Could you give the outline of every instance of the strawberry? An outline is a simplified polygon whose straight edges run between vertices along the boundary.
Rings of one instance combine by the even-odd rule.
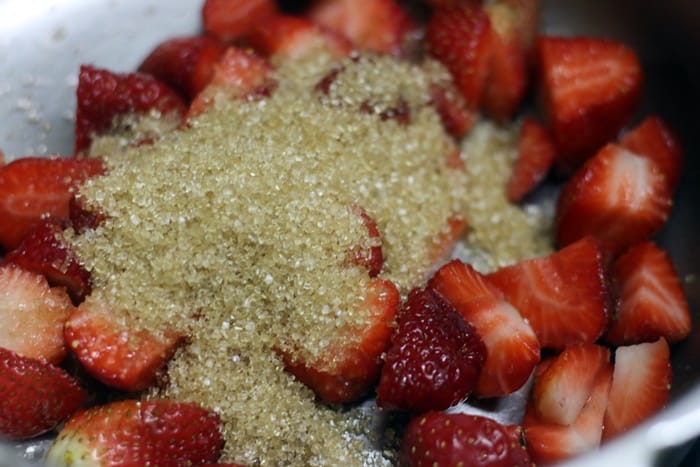
[[[50,288],[45,278],[39,274],[24,270],[12,264],[0,265],[0,322],[4,323],[0,330],[0,346],[27,357],[43,360],[52,363],[60,363],[67,353],[63,338],[63,326],[73,308],[70,298],[63,288]]]
[[[392,331],[392,325],[400,299],[397,288],[392,282],[381,279],[373,279],[370,284],[362,306],[369,314],[366,325],[360,329],[348,330],[354,336],[360,336],[359,344],[348,344],[329,349],[325,358],[314,362],[304,362],[290,354],[283,354],[286,369],[298,379],[312,389],[323,401],[336,404],[356,401],[369,393],[378,378],[381,366],[381,355],[388,348]]]
[[[469,109],[476,109],[480,103],[491,61],[492,43],[491,24],[488,16],[477,2],[464,2],[456,6],[436,8],[433,12],[426,27],[426,44],[428,52],[445,65],[452,75],[455,83],[465,100]]]
[[[642,86],[642,75],[640,63],[634,51],[619,42],[604,39],[549,37],[543,36],[538,39],[535,50],[540,90],[544,113],[550,127],[557,149],[557,162],[560,169],[567,172],[574,170],[586,159],[593,155],[606,143],[615,139],[619,131],[628,123],[639,103]]]
[[[205,31],[224,42],[230,42],[243,36],[259,23],[276,14],[278,10],[275,0],[205,0],[202,10],[203,23]]]
[[[309,18],[320,25],[343,35],[358,49],[400,55],[404,50],[409,35],[415,26],[412,19],[397,0],[318,0],[312,7],[308,13]]]
[[[416,413],[445,409],[467,398],[474,389],[486,356],[486,349],[474,327],[464,321],[457,311],[432,289],[415,289],[410,292],[397,317],[397,327],[391,339],[391,345],[384,358],[384,363],[377,392],[377,405],[382,408],[404,410]]]
[[[515,18],[511,23],[516,29],[514,36],[517,44],[525,51],[529,62],[532,58],[531,56],[533,46],[538,30],[540,0],[486,0],[485,4],[487,9],[497,6],[499,8],[506,8],[511,11],[507,14]]]
[[[170,86],[189,102],[210,82],[213,76],[215,67],[225,52],[225,46],[214,37],[205,35],[170,38],[156,46],[144,60],[138,68],[139,72],[150,74]]]
[[[368,232],[367,244],[354,248],[351,252],[351,261],[355,264],[360,265],[366,268],[370,277],[376,277],[381,271],[384,261],[381,242],[382,237],[379,231],[375,220],[367,214],[365,210],[359,206],[354,206],[353,210],[361,219]]]
[[[26,270],[44,275],[51,286],[65,286],[74,303],[80,303],[91,291],[90,274],[81,263],[74,251],[61,237],[64,228],[61,222],[51,218],[47,218],[34,225],[32,229],[17,248],[9,252],[6,256],[6,261],[16,264]]]
[[[615,144],[608,144],[572,176],[561,190],[556,209],[556,237],[559,244],[565,246],[589,234],[601,241],[606,249],[617,252],[632,244],[648,239],[662,227],[669,214],[672,202],[671,193],[665,178],[653,161],[635,154]]]
[[[73,378],[61,369],[48,363],[31,358],[21,356],[0,346],[0,436],[13,439],[21,439],[35,437],[52,429],[69,417],[83,405],[86,395]]]
[[[464,137],[472,127],[477,118],[477,111],[468,107],[462,95],[452,86],[443,86],[435,84],[430,87],[431,97],[431,102],[440,116],[442,122],[445,129],[449,134],[458,139]]]
[[[455,214],[448,218],[444,229],[440,232],[435,240],[429,255],[429,262],[432,264],[437,264],[449,258],[454,249],[456,244],[460,238],[464,235],[468,228],[466,220],[461,215]],[[457,156],[460,161],[462,160]]]
[[[428,284],[454,306],[466,321],[473,325],[483,340],[487,350],[487,356],[475,392],[479,397],[496,397],[511,393],[523,385],[540,359],[540,345],[534,332],[530,326],[510,304],[503,299],[499,291],[487,283],[484,277],[470,266],[458,260],[453,260],[440,268],[430,280]]]
[[[61,219],[67,218],[69,211],[69,201],[77,187],[89,178],[104,173],[105,169],[101,160],[95,159],[29,157],[20,159],[0,167],[0,245],[8,251],[18,246],[23,237],[29,233],[33,224],[37,223],[41,217],[52,216]]]
[[[683,152],[681,144],[678,138],[675,134],[659,116],[653,115],[647,117],[636,127],[627,132],[621,137],[620,144],[624,148],[641,156],[648,157],[655,161],[666,178],[672,192],[677,188],[683,161]]]
[[[607,283],[606,279],[604,254],[597,242],[589,237],[578,241],[559,251],[544,257],[524,261],[498,270],[488,275],[487,280],[503,292],[507,300],[515,306],[532,327],[542,347],[556,349],[562,349],[570,345],[595,342],[605,330],[608,323]]]
[[[489,418],[461,413],[430,412],[413,419],[409,424],[400,448],[399,466],[410,467],[457,466],[529,466],[533,465],[520,440],[520,428],[513,425],[503,425]]]
[[[159,371],[169,360],[182,340],[182,335],[171,330],[155,333],[145,329],[135,330],[134,326],[124,314],[111,309],[108,304],[89,296],[80,306],[71,313],[65,325],[64,335],[66,343],[88,373],[104,384],[113,388],[133,392],[145,389],[154,382]]]
[[[520,129],[518,143],[518,154],[506,187],[506,193],[509,201],[516,203],[538,186],[547,175],[555,160],[555,147],[547,130],[534,118],[528,117],[523,122]]]
[[[135,465],[200,465],[207,462],[214,462],[219,458],[224,442],[220,429],[220,420],[218,415],[193,403],[168,400],[155,400],[145,401],[125,400],[86,410],[75,415],[68,421],[50,447],[46,459],[48,464],[54,466],[73,466],[77,460],[83,465],[98,466]]]
[[[606,341],[614,345],[625,345],[654,341],[663,336],[670,343],[677,342],[688,336],[691,330],[691,319],[688,305],[680,281],[671,261],[666,252],[649,241],[633,246],[618,258],[612,266],[612,277],[619,295],[616,305],[616,310],[612,324],[605,335]]]
[[[603,421],[611,383],[613,371],[611,365],[604,365],[597,374],[588,399],[573,423],[569,425],[562,425],[546,422],[539,418],[532,402],[528,404],[523,421],[523,430],[527,448],[533,461],[538,464],[545,464],[554,463],[594,449],[600,445],[603,428]],[[537,384],[537,379],[542,372],[538,369],[535,373],[535,384]]]
[[[98,227],[108,217],[96,206],[92,205],[89,201],[82,197],[76,196],[72,196],[69,202],[69,218],[71,227],[78,233],[82,233],[88,230],[92,230]]]

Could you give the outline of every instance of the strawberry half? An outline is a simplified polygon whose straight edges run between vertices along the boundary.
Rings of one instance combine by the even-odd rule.
[[[534,117],[528,117],[522,123],[519,134],[517,158],[513,166],[512,172],[506,187],[507,199],[514,204],[519,201],[541,183],[547,175],[554,162],[556,150],[548,132]]]
[[[429,254],[429,259],[430,263],[436,265],[442,262],[451,256],[456,244],[463,236],[469,228],[467,222],[462,215],[454,214],[447,219],[446,224],[442,231],[437,235]],[[455,159],[462,161],[458,153]]]
[[[61,363],[67,352],[63,338],[63,327],[69,315],[74,308],[68,295],[63,288],[50,288],[46,280],[42,275],[24,270],[12,264],[0,266],[0,321],[4,324],[0,328],[0,346],[27,357],[46,361],[52,363]]]
[[[461,413],[429,412],[412,420],[409,424],[401,444],[398,464],[405,467],[466,466],[501,466],[524,467],[533,465],[520,440],[521,429],[517,426],[501,424],[489,418]]]
[[[353,248],[350,253],[352,263],[362,266],[366,268],[370,277],[376,277],[381,271],[384,261],[382,249],[382,238],[375,220],[367,214],[365,210],[359,206],[354,206],[352,209],[361,219],[364,226],[366,227],[368,235],[366,243],[360,246]]]
[[[83,197],[78,196],[74,196],[70,199],[69,206],[69,218],[71,227],[78,233],[83,233],[88,230],[92,230],[98,227],[107,217],[99,208]]]
[[[155,462],[159,465],[197,465],[218,460],[224,443],[220,428],[220,420],[218,415],[193,403],[163,400],[139,401],[127,400],[92,408],[77,414],[68,421],[50,447],[46,459],[48,464],[54,466],[72,466],[77,459],[84,465],[97,466],[136,465],[150,465]]]
[[[532,327],[542,347],[556,349],[562,349],[570,345],[595,342],[604,332],[608,323],[608,304],[604,254],[596,241],[588,237],[572,244],[559,251],[544,257],[524,261],[498,270],[488,275],[487,280],[501,290],[508,301],[516,307]]]
[[[103,174],[106,168],[100,159],[61,158],[57,157],[51,158],[29,157],[20,159],[0,167],[0,245],[8,251],[17,247],[21,241],[41,218],[50,216],[60,219],[67,219],[69,212],[69,201],[79,186],[89,178]]]
[[[75,413],[85,403],[86,395],[73,378],[61,369],[48,363],[21,356],[0,346],[0,436],[13,439],[31,438],[49,431]]]
[[[487,283],[484,277],[471,267],[458,260],[453,260],[440,268],[430,280],[428,284],[456,308],[465,320],[474,326],[481,337],[487,349],[487,356],[475,392],[479,397],[497,397],[514,392],[524,384],[540,359],[540,345],[534,332],[530,326],[520,315],[516,309],[503,299],[499,291]]]
[[[608,142],[615,140],[619,132],[629,121],[639,104],[642,86],[642,73],[639,61],[634,51],[623,44],[612,40],[588,38],[539,37],[535,51],[541,97],[545,115],[557,147],[557,160],[559,168],[565,171],[575,170],[583,161],[591,156]]]
[[[202,18],[205,31],[224,42],[231,42],[239,38],[248,32],[259,23],[278,13],[276,0],[205,0],[202,10]]]
[[[465,136],[473,126],[478,116],[476,111],[472,108],[469,108],[464,98],[458,90],[453,86],[443,86],[435,84],[430,87],[431,97],[431,102],[440,116],[441,120],[446,131],[455,138],[459,139]]]

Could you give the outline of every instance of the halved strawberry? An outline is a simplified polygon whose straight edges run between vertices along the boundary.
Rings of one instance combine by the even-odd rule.
[[[477,118],[477,113],[473,108],[469,108],[461,93],[453,86],[443,86],[435,84],[431,86],[431,102],[440,116],[441,120],[446,131],[455,138],[459,139],[467,134],[474,124]]]
[[[607,408],[605,412],[605,426],[602,439],[607,440],[632,428],[653,415],[664,407],[669,398],[672,375],[670,360],[670,350],[666,341],[663,337],[654,342],[618,347],[615,352],[615,363]]]
[[[145,401],[125,400],[86,410],[72,417],[62,429],[47,453],[46,462],[53,466],[73,466],[78,459],[82,465],[98,466],[135,465],[147,465],[155,463],[159,465],[200,465],[207,462],[215,462],[219,457],[224,444],[219,417],[216,413],[193,403],[168,400],[153,400]]]
[[[77,91],[77,102],[75,132],[75,152],[80,153],[88,149],[94,136],[108,132],[118,122],[118,118],[133,115],[144,115],[150,112],[155,112],[163,118],[167,117],[179,122],[186,111],[185,103],[179,95],[164,83],[150,75],[142,73],[121,74],[83,64],[80,69]]]
[[[26,270],[41,274],[45,277],[51,286],[65,286],[74,303],[80,303],[91,291],[90,274],[81,263],[76,254],[61,236],[64,229],[63,223],[51,218],[47,218],[34,225],[29,234],[25,237],[17,248],[7,253],[5,261],[16,264]]]
[[[157,45],[144,60],[138,68],[139,72],[150,74],[170,86],[189,102],[211,81],[216,65],[223,55],[226,48],[220,41],[210,35],[200,35],[171,38]]]
[[[101,382],[111,387],[126,391],[141,391],[153,383],[159,371],[169,360],[183,339],[181,334],[171,330],[155,333],[144,329],[136,330],[134,326],[124,314],[110,308],[108,304],[90,296],[76,309],[70,314],[64,330],[65,341],[87,372]]]
[[[540,345],[534,332],[530,326],[520,315],[516,309],[503,299],[499,291],[487,283],[484,277],[470,266],[458,260],[453,260],[440,268],[430,280],[428,284],[454,306],[467,321],[475,327],[487,347],[487,357],[475,393],[479,397],[496,397],[511,393],[523,385],[540,359]]]
[[[608,144],[593,157],[570,178],[561,191],[556,210],[556,237],[559,244],[563,246],[589,235],[601,241],[605,247],[613,252],[618,252],[626,247],[649,238],[663,226],[669,214],[672,203],[671,193],[664,175],[652,160],[637,155],[615,144]]]
[[[557,163],[563,171],[572,171],[607,143],[614,140],[622,128],[629,122],[639,103],[642,86],[642,73],[639,61],[634,51],[623,44],[615,41],[595,38],[571,38],[542,36],[538,40],[536,46],[536,59],[541,97],[545,115],[557,147]]]
[[[232,42],[248,32],[260,22],[278,13],[276,0],[205,0],[202,10],[203,25],[206,32],[224,42]]]
[[[659,116],[653,115],[647,117],[637,126],[624,134],[619,141],[621,146],[641,156],[648,157],[656,162],[660,169],[665,175],[672,192],[677,187],[683,162],[683,153],[682,146],[677,136]]]
[[[82,233],[88,230],[96,229],[107,217],[99,208],[83,197],[73,195],[69,203],[69,218],[71,227],[78,233]]]
[[[331,403],[344,403],[356,401],[370,392],[378,377],[381,366],[381,355],[388,348],[393,328],[393,322],[400,299],[397,288],[392,282],[381,279],[373,279],[361,306],[369,313],[368,324],[361,329],[346,330],[356,339],[359,335],[359,345],[346,345],[330,348],[323,359],[315,362],[303,362],[288,354],[283,355],[287,370],[314,391],[321,400]]]
[[[46,280],[42,275],[24,270],[12,264],[0,266],[0,320],[3,324],[0,328],[0,346],[27,357],[54,363],[61,363],[67,352],[63,338],[63,327],[69,315],[74,308],[67,293],[62,288],[50,288]]]
[[[63,370],[46,362],[21,356],[0,346],[0,438],[21,439],[35,437],[52,429],[72,415],[83,405],[86,395],[73,378]]]
[[[434,242],[429,255],[429,263],[436,265],[448,258],[449,258],[455,247],[455,245],[468,229],[468,224],[462,215],[454,214],[447,219],[445,227],[438,235]]]
[[[515,306],[532,327],[538,338],[540,345],[545,348],[562,349],[570,345],[595,342],[605,330],[608,323],[608,312],[607,285],[604,254],[597,242],[588,237],[572,244],[559,251],[544,257],[524,261],[498,270],[488,275],[487,280],[503,292],[507,300]]]
[[[89,178],[104,173],[105,167],[100,159],[61,158],[57,157],[51,158],[30,157],[19,159],[0,167],[0,245],[8,251],[17,247],[21,241],[29,232],[32,226],[43,217],[51,216],[60,219],[68,219],[69,209],[69,201],[78,186]]]
[[[354,264],[365,266],[370,277],[376,277],[381,271],[384,261],[382,249],[382,237],[379,231],[375,220],[367,214],[365,210],[359,206],[354,206],[352,209],[361,219],[368,232],[367,243],[351,250],[351,259]]]
[[[547,175],[554,162],[555,156],[555,147],[547,130],[533,117],[528,117],[523,122],[520,129],[518,144],[518,154],[509,179],[506,189],[508,200],[514,203],[519,201],[541,183]]]

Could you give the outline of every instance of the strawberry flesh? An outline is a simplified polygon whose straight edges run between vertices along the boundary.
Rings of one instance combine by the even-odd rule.
[[[522,122],[519,134],[517,159],[514,164],[511,175],[506,186],[506,192],[508,200],[514,203],[519,201],[541,183],[547,175],[555,160],[556,150],[548,132],[536,119],[529,117]]]
[[[259,23],[276,14],[278,10],[275,0],[205,0],[202,10],[202,18],[205,31],[224,42],[231,42],[239,38],[248,32]]]
[[[370,277],[376,277],[381,271],[384,261],[381,242],[382,238],[375,220],[367,214],[365,210],[359,206],[355,206],[353,210],[361,219],[364,226],[366,227],[368,235],[368,244],[354,248],[351,252],[352,262],[366,268]]]
[[[474,124],[477,118],[477,114],[475,110],[469,108],[460,92],[453,86],[443,86],[435,84],[430,87],[431,97],[431,102],[437,111],[446,130],[449,134],[458,139],[462,138],[467,134]]]

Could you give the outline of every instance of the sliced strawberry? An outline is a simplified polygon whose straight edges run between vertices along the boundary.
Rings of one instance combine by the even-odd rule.
[[[467,398],[475,388],[486,356],[486,348],[473,326],[467,323],[454,308],[432,289],[414,289],[409,294],[397,318],[397,327],[391,339],[391,346],[386,353],[377,392],[377,407],[421,413],[431,410],[444,410]]]
[[[324,401],[330,403],[344,403],[356,401],[369,393],[378,378],[381,366],[381,355],[388,348],[393,328],[392,325],[400,299],[398,291],[392,282],[381,279],[374,279],[370,284],[368,291],[361,306],[368,312],[367,325],[361,329],[349,330],[355,340],[359,335],[359,345],[345,345],[329,349],[325,358],[315,362],[303,362],[290,355],[283,355],[287,370],[302,382],[308,386]]]
[[[641,156],[648,157],[656,162],[660,169],[665,175],[672,192],[677,188],[683,161],[683,153],[682,146],[678,138],[674,133],[659,116],[653,115],[647,117],[636,127],[624,134],[619,142],[621,146]]]
[[[512,24],[516,27],[516,36],[518,45],[523,49],[530,60],[534,43],[539,27],[539,20],[540,0],[486,0],[487,9],[494,4],[500,5],[509,9],[510,13],[515,19]]]
[[[21,356],[0,346],[0,436],[12,439],[21,439],[35,437],[52,429],[72,415],[83,405],[86,395],[73,378],[61,369],[48,363],[31,358]]]
[[[440,116],[441,120],[446,131],[455,138],[459,139],[467,134],[474,124],[477,118],[477,113],[473,108],[469,108],[460,92],[456,90],[453,86],[443,86],[435,84],[431,88],[431,102]]]
[[[592,344],[584,344],[566,348],[562,353],[555,357],[545,370],[539,374],[535,381],[532,396],[533,405],[539,419],[544,422],[562,425],[570,425],[575,422],[584,406],[588,400],[594,387],[599,372],[604,369],[609,370],[610,365],[610,352],[607,348]]]
[[[547,175],[554,162],[556,149],[547,130],[541,126],[536,119],[529,117],[522,122],[519,135],[517,158],[513,167],[506,189],[508,200],[514,203],[519,201],[541,183]]]
[[[607,285],[604,254],[597,242],[588,236],[557,252],[544,257],[524,261],[511,266],[502,268],[487,276],[488,281],[498,287],[504,294],[507,300],[515,306],[532,327],[537,336],[541,346],[545,348],[562,349],[571,345],[595,342],[605,330],[608,323],[608,314]]]
[[[523,430],[527,448],[533,461],[538,464],[548,464],[558,462],[597,448],[600,444],[603,430],[603,423],[612,377],[612,367],[608,364],[599,371],[589,397],[575,421],[570,425],[560,425],[543,421],[538,417],[533,404],[529,403],[527,407],[523,422]],[[535,375],[536,379],[539,371]]]
[[[623,433],[647,419],[663,408],[669,399],[672,374],[670,362],[670,353],[668,345],[664,337],[652,343],[645,343],[622,347],[618,347],[615,352],[615,363],[607,408],[605,415],[605,426],[602,439],[606,440]]]
[[[139,72],[150,74],[170,86],[189,102],[206,87],[213,77],[215,67],[225,52],[225,46],[214,37],[206,35],[191,36],[171,38],[159,44],[144,60],[138,68]]]
[[[82,65],[80,69],[77,91],[77,102],[75,132],[75,152],[80,153],[88,149],[94,136],[106,133],[117,123],[119,118],[132,115],[144,115],[150,112],[156,112],[163,117],[171,118],[175,121],[180,121],[186,110],[185,104],[175,91],[151,75],[140,73],[120,74],[86,65]]]
[[[133,465],[149,465],[155,462],[159,465],[200,465],[207,462],[215,462],[219,457],[224,444],[218,415],[193,403],[168,400],[155,400],[145,401],[125,400],[94,408],[79,413],[68,421],[50,447],[46,460],[49,465],[60,466],[75,465],[74,460],[78,459],[83,465],[100,466]]]
[[[69,315],[74,308],[68,295],[64,289],[50,288],[46,280],[42,275],[24,270],[12,264],[0,266],[0,320],[3,324],[0,328],[0,346],[27,357],[57,363],[62,361],[67,352],[63,338],[63,327]]]
[[[503,299],[499,291],[487,283],[484,277],[471,267],[458,260],[453,260],[440,268],[429,281],[429,285],[452,304],[465,319],[475,327],[487,347],[487,357],[475,393],[481,397],[496,397],[511,393],[523,385],[540,359],[540,345],[534,332],[530,326],[510,304]]]
[[[397,0],[318,0],[308,13],[308,17],[313,21],[348,38],[355,47],[362,50],[367,50],[398,55],[402,53],[409,34],[414,28],[414,23],[408,14]]]
[[[384,261],[382,249],[382,237],[379,231],[375,220],[367,214],[365,210],[359,206],[355,206],[353,210],[361,219],[368,232],[367,244],[354,248],[351,252],[351,257],[354,264],[360,265],[366,268],[370,277],[376,277],[381,271]]]
[[[37,223],[42,217],[52,216],[59,219],[67,219],[69,212],[69,201],[77,187],[89,178],[104,173],[105,169],[100,159],[50,158],[31,157],[16,160],[0,168],[0,244],[8,251],[18,246],[20,242],[29,232],[33,224]]]
[[[426,44],[428,52],[438,60],[444,64],[451,73],[457,86],[470,109],[476,109],[480,103],[487,77],[491,58],[492,46],[491,24],[488,16],[477,2],[464,2],[453,7],[441,7],[434,10],[426,28]]]
[[[485,417],[460,413],[430,412],[410,421],[402,442],[399,457],[399,465],[407,467],[463,466],[475,466],[494,467],[501,466],[524,467],[534,465],[520,441],[521,429],[514,425],[504,425]]]
[[[51,218],[47,218],[34,225],[29,234],[25,237],[17,248],[7,253],[6,261],[16,264],[26,270],[41,274],[45,277],[51,286],[65,286],[74,303],[80,303],[91,291],[90,274],[81,263],[76,254],[61,236],[64,228],[62,223]]]
[[[447,218],[446,226],[438,235],[436,239],[429,255],[429,262],[436,265],[448,258],[449,258],[455,247],[455,245],[468,229],[467,221],[461,215],[455,214]]]
[[[78,196],[74,196],[70,198],[69,207],[69,218],[71,226],[77,233],[82,233],[88,230],[92,230],[98,227],[107,217],[97,206],[92,205],[89,201],[82,197]]]
[[[665,178],[653,161],[630,152],[616,144],[608,144],[573,175],[561,190],[556,211],[556,237],[559,245],[567,245],[585,236],[589,235],[601,241],[607,249],[617,253],[629,245],[648,239],[662,227],[668,216],[672,205],[671,193]]]
[[[259,23],[276,14],[278,10],[275,0],[205,0],[202,10],[203,23],[205,31],[224,42],[230,42],[243,36]]]
[[[565,171],[572,171],[607,143],[614,140],[621,129],[629,122],[639,103],[642,85],[642,75],[640,63],[634,51],[619,42],[604,39],[582,38],[540,37],[536,46],[536,56],[541,96],[545,114],[557,147],[557,160],[559,167]]]
[[[182,335],[171,330],[167,330],[161,333],[154,333],[144,329],[134,330],[134,326],[123,313],[118,313],[100,300],[89,297],[78,308],[73,311],[65,325],[64,335],[66,343],[88,373],[108,386],[125,391],[140,391],[151,385],[155,380],[159,371],[169,360],[182,340]]]

